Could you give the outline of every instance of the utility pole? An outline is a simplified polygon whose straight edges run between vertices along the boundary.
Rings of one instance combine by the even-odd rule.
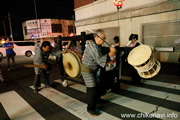
[[[36,4],[36,0],[34,0],[34,3],[35,15],[37,21],[37,13]]]
[[[5,37],[7,37],[6,32],[5,22],[3,18],[3,25],[4,29]]]
[[[12,41],[14,41],[13,38],[12,29],[11,22],[10,13],[8,13],[8,17],[10,26],[10,30],[12,38]]]
[[[36,0],[34,0],[34,4],[35,14],[37,25],[37,29],[38,39],[39,37],[38,24],[37,15],[36,2]]]

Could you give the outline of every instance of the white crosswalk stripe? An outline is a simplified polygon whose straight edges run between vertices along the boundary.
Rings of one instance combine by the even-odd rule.
[[[38,93],[40,94],[52,101],[69,112],[73,114],[81,119],[86,120],[118,120],[120,119],[109,114],[102,111],[101,110],[101,115],[97,116],[98,117],[93,117],[87,113],[86,107],[87,109],[87,104],[84,103],[69,96],[63,93],[51,88],[49,89],[45,88],[47,89],[43,89]],[[33,86],[30,87],[33,89]]]
[[[143,83],[155,86],[158,86],[172,89],[179,90],[180,90],[180,85],[175,84],[171,83],[161,82],[149,80],[145,80],[145,82]]]
[[[167,88],[178,90],[180,90],[180,85],[171,83],[163,82],[155,81],[147,79],[148,80],[144,80],[143,83],[146,84],[156,86]],[[131,79],[131,77],[123,76],[121,77],[124,79],[130,81]]]
[[[148,103],[144,102],[134,99],[130,98],[120,95],[112,93],[109,93],[104,96],[103,95],[103,99],[107,100],[111,102],[128,108],[144,113],[150,113],[154,110],[156,109],[156,105],[155,105]],[[155,113],[159,114],[163,114],[162,115],[166,113],[174,113],[180,115],[180,112],[172,110],[162,107],[160,107],[158,111]],[[72,84],[68,86],[74,89],[85,93],[86,91],[86,87],[84,85],[78,84]],[[152,93],[153,95],[151,96],[154,96],[153,92],[148,94],[150,97]],[[143,94],[147,94],[147,93],[143,91],[142,95]],[[169,118],[163,118],[164,120],[168,119],[169,120]],[[134,92],[138,91],[134,89],[134,91],[132,92]],[[174,98],[177,99],[179,98]],[[176,101],[178,100],[173,100]],[[56,82],[58,82],[57,80]],[[140,89],[142,89],[141,87]],[[158,97],[157,95],[156,97]],[[171,120],[173,120],[172,118]],[[179,104],[179,101],[178,102]]]
[[[17,120],[46,120],[37,112],[20,96],[14,91],[10,91],[5,93],[0,94],[0,101],[2,104],[10,119]]]
[[[175,94],[164,92],[159,91],[145,88],[141,87],[132,86],[127,89],[128,88],[121,88],[123,89],[134,92],[148,95],[155,97],[164,99],[165,98],[167,97],[167,99],[168,100],[176,102],[180,102],[180,96]],[[124,85],[126,84],[121,84]],[[168,97],[166,96],[170,96]]]

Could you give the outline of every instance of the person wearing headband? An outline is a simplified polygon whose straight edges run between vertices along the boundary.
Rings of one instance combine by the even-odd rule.
[[[138,38],[138,35],[136,34],[131,34],[129,38],[130,43],[131,44],[127,46],[132,47],[136,47],[140,45],[140,44],[141,43],[137,42]]]

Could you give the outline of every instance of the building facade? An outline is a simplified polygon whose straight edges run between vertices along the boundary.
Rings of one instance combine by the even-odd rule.
[[[53,44],[55,39],[60,35],[63,37],[65,36],[69,36],[71,33],[75,33],[74,21],[72,20],[54,19],[36,19],[34,20],[29,20],[22,23],[23,29],[23,33],[24,39],[28,41],[31,40],[36,40],[38,39],[42,41],[49,41]]]
[[[118,11],[116,6],[114,5],[113,0],[88,0],[84,1],[80,0],[74,0],[75,6],[75,21],[76,33],[79,34],[83,31],[89,32],[88,29],[90,29],[94,31],[98,29],[105,29],[107,36],[107,42],[113,45],[113,36],[120,36],[120,42],[121,46],[126,46],[129,41],[129,37],[131,33],[138,34],[139,36],[139,42],[147,45],[154,46],[162,46],[175,47],[176,52],[157,52],[153,55],[162,62],[176,62],[179,54],[179,47],[174,44],[174,41],[180,38],[180,28],[179,30],[180,22],[180,0],[125,0],[123,7]]]

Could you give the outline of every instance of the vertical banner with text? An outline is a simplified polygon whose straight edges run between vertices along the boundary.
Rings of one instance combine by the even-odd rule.
[[[41,34],[42,36],[41,35],[42,39],[44,37],[52,37],[52,30],[51,23],[51,19],[41,19],[41,23],[40,21],[41,25]]]

